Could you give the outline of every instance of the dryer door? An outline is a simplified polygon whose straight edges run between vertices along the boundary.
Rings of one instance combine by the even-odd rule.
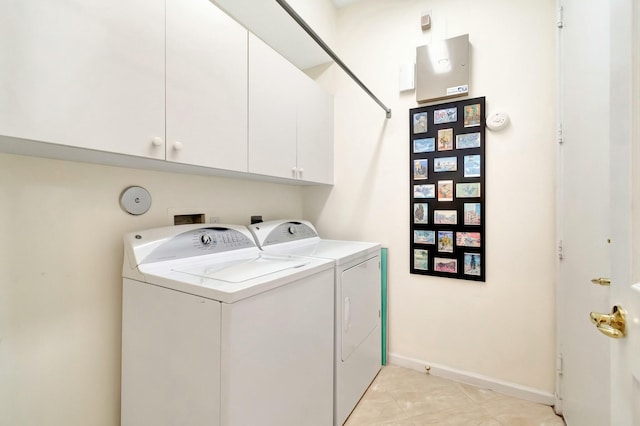
[[[346,361],[349,357],[372,332],[379,330],[381,302],[381,282],[379,257],[378,255],[341,272],[341,310],[342,314],[341,323],[341,355],[342,361]]]

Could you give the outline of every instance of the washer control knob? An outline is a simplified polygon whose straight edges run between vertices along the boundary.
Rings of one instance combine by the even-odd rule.
[[[200,239],[201,243],[205,246],[209,246],[212,242],[212,236],[206,233],[202,235],[201,235]]]
[[[297,230],[295,226],[290,226],[288,229],[289,234],[293,235],[296,234]]]

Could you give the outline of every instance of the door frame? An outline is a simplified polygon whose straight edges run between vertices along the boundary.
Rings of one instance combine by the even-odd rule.
[[[611,91],[610,132],[612,165],[610,173],[612,182],[616,182],[611,191],[612,218],[611,222],[613,246],[610,305],[620,305],[633,315],[638,315],[638,307],[633,297],[631,286],[640,280],[640,216],[636,210],[640,201],[640,169],[637,162],[640,158],[640,57],[640,28],[640,0],[612,0],[611,5]],[[611,353],[610,373],[611,377],[610,401],[612,425],[630,425],[633,421],[633,380],[628,380],[632,373],[632,338],[636,343],[639,339],[637,327],[630,327],[632,318],[628,316],[627,338],[610,341]]]

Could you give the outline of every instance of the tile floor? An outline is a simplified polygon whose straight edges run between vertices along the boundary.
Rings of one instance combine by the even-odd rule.
[[[510,397],[502,394],[396,366],[388,365],[382,369],[345,424],[345,426],[409,426],[434,425],[521,426],[561,426],[565,424],[561,417],[556,416],[551,407]]]

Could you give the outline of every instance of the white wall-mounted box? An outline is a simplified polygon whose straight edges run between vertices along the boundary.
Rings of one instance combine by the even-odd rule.
[[[420,103],[455,97],[464,96],[469,93],[469,38],[467,34],[439,41],[434,41],[427,45],[417,47],[416,78],[416,101]]]

